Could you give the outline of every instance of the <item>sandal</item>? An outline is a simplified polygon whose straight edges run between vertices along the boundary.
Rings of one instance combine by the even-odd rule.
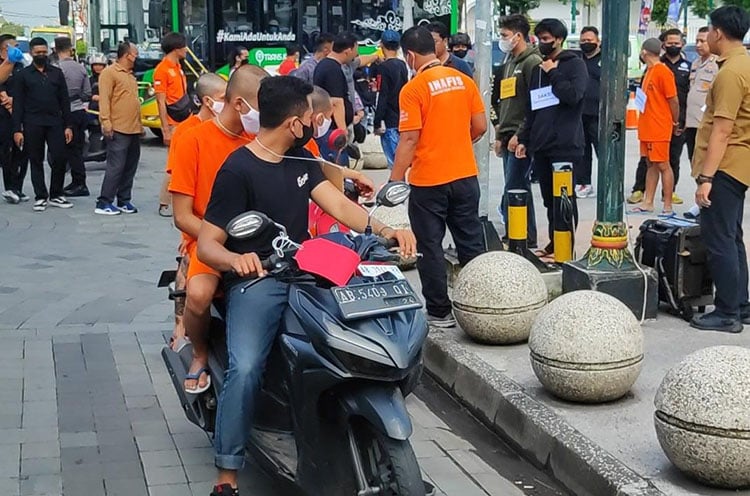
[[[163,217],[172,217],[173,215],[171,206],[169,205],[159,204],[158,214]]]
[[[179,353],[186,345],[190,344],[190,339],[185,336],[181,336],[176,338],[172,335],[169,339],[169,347],[175,352]]]
[[[654,210],[645,209],[641,207],[635,207],[629,210],[628,209],[628,214],[633,215],[652,215],[654,214]]]
[[[197,372],[193,373],[189,373],[185,376],[185,380],[195,380],[199,384],[201,375],[206,374],[207,380],[205,386],[202,387],[198,386],[194,389],[185,388],[185,391],[190,394],[200,394],[208,390],[211,386],[211,378],[209,370],[207,367],[201,367]]]
[[[550,262],[554,261],[554,251],[550,243],[543,248],[536,250],[534,253],[538,258],[545,262]]]

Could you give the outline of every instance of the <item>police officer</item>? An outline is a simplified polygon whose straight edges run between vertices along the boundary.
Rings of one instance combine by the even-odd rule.
[[[679,178],[680,159],[685,143],[685,134],[687,101],[690,88],[690,64],[682,53],[684,42],[683,32],[675,28],[666,31],[659,37],[663,44],[664,54],[661,59],[674,74],[678,93],[679,107],[679,126],[675,130],[670,143],[670,164],[673,172],[676,189]],[[682,204],[683,200],[673,193],[673,204]]]

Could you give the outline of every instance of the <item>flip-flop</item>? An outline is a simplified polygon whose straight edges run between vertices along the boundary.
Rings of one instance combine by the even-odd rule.
[[[654,210],[649,210],[639,207],[635,207],[629,210],[628,209],[628,214],[633,215],[652,215],[654,214]]]
[[[666,212],[668,211],[661,211],[663,212],[659,214],[658,217],[663,219],[667,219],[671,218],[676,217],[676,215],[674,211]]]
[[[199,383],[200,376],[205,373],[207,377],[206,385],[202,387],[199,386],[194,389],[189,389],[185,388],[185,391],[190,394],[200,394],[208,390],[211,386],[211,378],[209,369],[207,367],[203,367],[194,373],[189,373],[185,376],[185,380],[194,380]]]

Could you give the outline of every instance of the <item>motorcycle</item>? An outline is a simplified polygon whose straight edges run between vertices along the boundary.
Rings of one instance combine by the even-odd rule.
[[[420,299],[393,262],[399,258],[388,242],[373,235],[371,226],[360,236],[332,233],[297,244],[288,239],[285,228],[259,212],[248,212],[234,218],[226,228],[228,236],[245,240],[269,229],[279,230],[273,245],[276,253],[262,263],[270,276],[288,282],[289,301],[270,355],[256,409],[248,450],[267,470],[312,496],[424,496],[434,494],[434,488],[423,479],[409,439],[413,429],[404,400],[415,388],[422,373],[422,349],[428,330]],[[214,432],[217,405],[228,361],[226,345],[223,301],[218,298],[212,308],[209,366],[213,377],[208,391],[195,395],[184,391],[184,381],[193,357],[190,344],[175,352],[167,345],[161,353],[187,418],[209,434]],[[393,182],[380,191],[370,215],[379,207],[402,204],[410,194],[408,184]],[[160,285],[170,282],[172,271],[163,272]],[[246,283],[245,289],[258,282],[257,278]]]
[[[90,111],[89,114],[90,119],[87,126],[86,133],[86,140],[84,145],[83,154],[84,163],[94,161],[98,162],[105,161],[107,153],[106,143],[101,128],[100,122],[98,118],[98,112]]]

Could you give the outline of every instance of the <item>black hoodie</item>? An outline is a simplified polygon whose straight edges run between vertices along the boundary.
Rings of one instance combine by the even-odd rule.
[[[584,136],[582,124],[582,113],[585,94],[588,82],[588,74],[585,62],[573,51],[563,51],[557,57],[558,67],[544,73],[540,65],[533,70],[529,91],[551,86],[552,92],[561,102],[557,105],[532,111],[530,103],[527,109],[526,124],[519,138],[520,143],[526,145],[530,153],[570,159],[583,156],[584,150]]]

